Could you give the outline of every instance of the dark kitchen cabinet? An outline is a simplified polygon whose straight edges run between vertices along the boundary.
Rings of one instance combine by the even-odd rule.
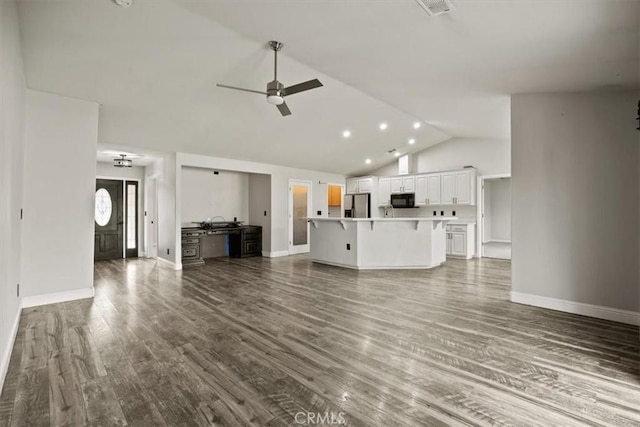
[[[240,234],[229,235],[229,256],[235,257],[262,256],[262,226],[244,226],[240,228]]]

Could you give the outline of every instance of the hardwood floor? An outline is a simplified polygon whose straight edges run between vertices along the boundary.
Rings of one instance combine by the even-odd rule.
[[[220,259],[179,273],[147,260],[96,262],[96,298],[24,310],[0,405],[0,426],[74,426],[91,425],[184,426],[195,425],[238,426],[330,425],[342,421],[351,426],[408,426],[469,425],[557,426],[587,425],[640,426],[640,385],[638,328],[626,325],[509,303],[510,262],[496,260],[449,260],[446,266],[427,271],[354,271],[310,263],[305,256],[283,258]]]

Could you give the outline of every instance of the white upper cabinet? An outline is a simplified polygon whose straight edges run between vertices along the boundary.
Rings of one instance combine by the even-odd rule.
[[[371,176],[363,176],[356,178],[347,178],[347,190],[346,194],[371,193],[371,206],[375,206],[378,201],[376,196],[378,192],[378,178]]]
[[[353,194],[358,193],[358,179],[356,178],[346,179],[346,193],[349,194]]]
[[[471,192],[472,184],[472,180],[475,179],[475,173],[473,178],[471,176],[471,171],[463,171],[461,172],[456,172],[455,177],[455,204],[466,204],[470,205],[476,203],[472,203],[472,190]]]
[[[415,192],[415,176],[406,176],[402,178],[402,192],[405,193],[411,193]]]
[[[372,190],[373,178],[369,177],[367,178],[362,178],[358,179],[358,192],[361,193],[371,193]]]
[[[445,205],[454,204],[455,194],[455,175],[452,171],[451,173],[441,173],[441,204]]]
[[[378,182],[378,194],[379,206],[390,206],[391,182],[391,178],[380,178]]]
[[[440,204],[445,205],[475,205],[475,184],[476,174],[475,169],[466,169],[461,171],[447,172],[441,174],[441,200]]]
[[[415,192],[415,176],[405,176],[403,177],[394,177],[390,178],[390,188],[391,194],[406,193],[411,193]]]
[[[392,177],[390,183],[390,190],[392,194],[402,193],[402,191],[403,177]]]
[[[441,174],[431,174],[426,176],[426,192],[427,204],[437,205],[441,204]]]

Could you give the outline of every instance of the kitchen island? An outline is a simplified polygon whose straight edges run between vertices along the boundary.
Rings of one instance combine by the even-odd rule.
[[[315,262],[356,269],[427,269],[439,266],[446,261],[446,237],[445,226],[448,221],[456,220],[456,217],[390,218],[334,218],[315,217],[307,219],[311,223],[310,244],[310,258]]]

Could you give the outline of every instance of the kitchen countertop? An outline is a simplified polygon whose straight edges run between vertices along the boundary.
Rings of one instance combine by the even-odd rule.
[[[417,217],[395,218],[384,217],[376,218],[347,218],[325,217],[308,217],[304,219],[312,221],[332,221],[355,222],[413,222],[417,221],[421,222],[436,221],[454,221],[459,219],[455,217],[435,216],[437,217]]]
[[[476,225],[476,219],[459,219],[451,221],[450,220],[449,224],[454,225]]]

